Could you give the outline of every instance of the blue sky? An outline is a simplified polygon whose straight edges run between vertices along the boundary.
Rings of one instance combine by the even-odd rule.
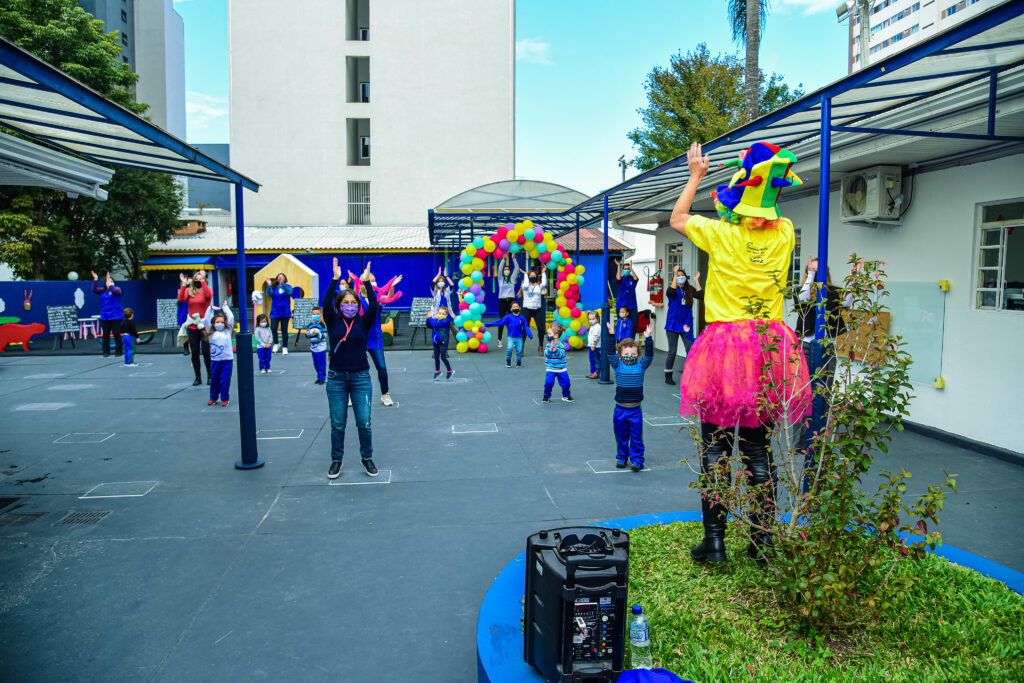
[[[638,109],[645,105],[644,80],[654,66],[667,66],[670,56],[705,41],[713,53],[739,51],[730,38],[724,0],[516,0],[516,176],[560,183],[590,195],[617,183],[621,177],[617,162],[619,155],[633,156],[627,133],[640,124]],[[847,74],[847,27],[836,22],[836,0],[773,0],[760,55],[762,70],[780,73],[791,86],[801,84],[808,93]],[[228,142],[227,0],[175,0],[174,7],[185,20],[187,137],[191,143]]]

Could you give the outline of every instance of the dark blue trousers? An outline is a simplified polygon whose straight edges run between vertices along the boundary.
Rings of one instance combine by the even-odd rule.
[[[641,406],[625,407],[617,404],[614,409],[613,418],[614,431],[617,444],[617,451],[616,458],[618,463],[625,463],[627,458],[632,465],[640,467],[644,466],[643,420]]]
[[[270,370],[271,365],[272,351],[272,347],[257,347],[257,354],[259,366],[259,370]]]
[[[210,400],[216,400],[219,394],[221,401],[228,401],[233,360],[216,360],[212,362],[211,369]]]
[[[556,378],[561,388],[563,397],[567,398],[571,397],[570,388],[570,380],[568,372],[558,372],[546,371],[545,375],[544,394],[544,398],[550,398]]]
[[[317,377],[317,381],[325,381],[326,377],[327,353],[326,351],[315,351],[311,352],[312,359]]]
[[[595,348],[590,348],[589,351],[590,371],[592,374],[600,371],[600,350]]]
[[[124,334],[122,337],[124,352],[124,361],[125,365],[129,365],[135,362],[134,359],[134,338],[128,334]]]

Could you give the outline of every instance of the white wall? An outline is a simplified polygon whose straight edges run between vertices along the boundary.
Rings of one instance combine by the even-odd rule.
[[[137,85],[137,99],[150,105],[150,109],[147,114],[155,124],[181,139],[185,137],[184,31],[182,18],[173,9],[173,0],[136,0],[134,16],[135,23],[136,67],[139,78]]]
[[[259,193],[246,195],[246,222],[255,225],[339,225],[347,222],[347,180],[368,180],[371,184],[371,221],[377,225],[424,225],[427,210],[468,187],[514,177],[514,9],[512,0],[369,1],[370,41],[345,41],[345,3],[337,0],[302,0],[285,4],[275,0],[229,0],[232,165],[263,184]],[[372,132],[370,166],[347,166],[346,118],[369,118]],[[371,103],[346,103],[346,56],[369,56]]]

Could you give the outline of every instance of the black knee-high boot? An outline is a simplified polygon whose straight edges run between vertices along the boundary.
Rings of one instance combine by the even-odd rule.
[[[707,486],[711,491],[701,497],[704,534],[704,540],[691,550],[691,557],[696,561],[719,562],[727,561],[724,543],[727,511],[723,505],[712,500],[713,492],[720,487],[729,485],[730,478],[728,459],[731,453],[731,436],[720,427],[711,423],[702,423],[702,441],[701,470]]]
[[[761,561],[770,557],[773,551],[772,534],[763,529],[772,527],[776,508],[776,491],[777,473],[770,447],[770,428],[740,428],[740,451],[745,467],[751,473],[747,484],[754,489],[753,500],[753,508],[750,513],[751,527],[751,540],[747,547],[747,553],[750,558]]]

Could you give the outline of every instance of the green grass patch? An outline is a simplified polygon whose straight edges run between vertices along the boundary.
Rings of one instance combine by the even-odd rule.
[[[629,604],[642,604],[651,621],[654,663],[687,678],[700,681],[1024,681],[1024,599],[997,581],[931,554],[921,563],[903,562],[896,572],[912,572],[921,579],[900,613],[884,615],[873,623],[825,633],[801,633],[766,583],[765,569],[745,557],[746,540],[730,528],[726,538],[730,561],[723,567],[706,568],[690,560],[689,549],[701,541],[703,530],[699,521],[631,529]]]

